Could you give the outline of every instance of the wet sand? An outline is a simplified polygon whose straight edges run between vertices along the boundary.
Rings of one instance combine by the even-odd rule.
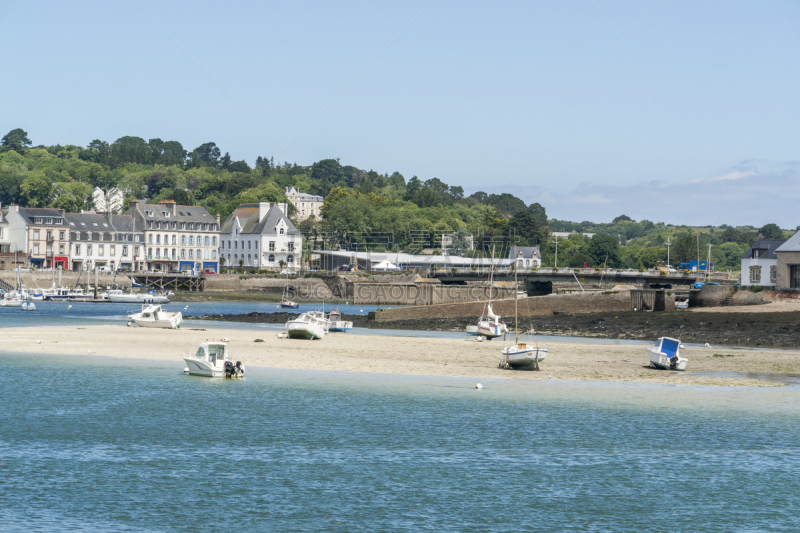
[[[0,330],[0,351],[20,353],[77,356],[84,355],[173,361],[178,371],[183,368],[182,353],[195,351],[199,343],[207,339],[229,338],[231,358],[252,366],[292,369],[453,377],[492,378],[526,380],[566,380],[733,386],[773,386],[777,383],[762,380],[697,375],[720,372],[750,372],[782,374],[800,374],[800,352],[763,350],[739,350],[687,347],[682,354],[689,359],[689,372],[658,371],[649,367],[645,344],[621,345],[557,342],[547,342],[549,353],[539,372],[511,371],[498,368],[504,341],[477,342],[473,339],[458,339],[361,335],[333,333],[318,341],[295,340],[278,337],[274,330],[211,329],[204,331],[188,329],[161,330],[109,325],[98,326],[39,328],[7,328]]]

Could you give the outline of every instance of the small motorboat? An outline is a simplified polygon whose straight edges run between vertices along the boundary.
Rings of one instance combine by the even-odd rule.
[[[170,303],[169,297],[151,290],[144,293],[128,293],[113,291],[109,291],[108,298],[112,303],[128,303],[151,304],[165,304]]]
[[[161,305],[143,305],[141,313],[135,313],[129,316],[130,320],[134,322],[137,326],[142,327],[168,329],[178,329],[183,322],[182,312],[169,312],[162,310]]]
[[[466,334],[476,336],[479,335],[479,334],[477,325],[467,325],[466,328]]]
[[[653,346],[648,348],[648,353],[651,366],[658,369],[684,371],[689,360],[680,356],[680,340],[666,337],[661,337]]]
[[[313,311],[300,314],[297,318],[287,322],[286,326],[289,338],[294,339],[309,339],[307,340],[321,339],[328,333],[330,326],[330,322],[325,316],[323,312]]]
[[[338,311],[331,311],[328,316],[328,320],[330,321],[329,332],[346,332],[351,330],[353,326],[352,321],[343,321],[341,313],[337,310]]]
[[[201,344],[194,355],[185,352],[183,358],[187,366],[184,371],[190,375],[209,377],[239,378],[244,376],[245,369],[243,364],[239,360],[235,364],[229,360],[227,343],[223,341],[206,341]]]
[[[299,308],[299,304],[290,300],[286,300],[281,302],[280,307],[283,308],[288,308],[295,309]]]
[[[21,307],[23,311],[35,311],[36,307],[34,303],[30,301],[26,301],[22,303]]]

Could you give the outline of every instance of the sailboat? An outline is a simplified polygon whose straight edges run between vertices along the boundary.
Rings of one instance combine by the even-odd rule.
[[[17,274],[15,281],[15,290],[9,294],[4,294],[2,300],[0,300],[0,307],[23,307],[23,300],[21,297],[21,289],[20,270],[18,258],[18,250],[16,250],[16,257],[15,261]]]
[[[492,286],[494,263],[494,248],[493,246],[491,257],[488,288],[489,292],[488,299],[488,303],[486,308],[487,312],[479,319],[477,326],[477,335],[485,337],[488,339],[499,337],[508,333],[508,328],[499,315],[494,314],[491,304]]]
[[[286,282],[283,289],[282,299],[280,305],[281,308],[288,308],[295,309],[299,308],[299,304],[288,299],[288,294],[289,290],[288,283],[289,278],[287,273],[286,278]]]
[[[534,344],[519,341],[518,314],[518,291],[515,291],[515,343],[502,349],[503,359],[499,366],[503,368],[533,370],[539,370],[538,363],[546,358],[548,352],[546,348],[540,348],[534,338]],[[515,264],[515,287],[517,280],[517,269]],[[514,255],[516,258],[516,249]]]

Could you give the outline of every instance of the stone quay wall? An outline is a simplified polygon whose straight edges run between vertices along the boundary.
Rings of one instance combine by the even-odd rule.
[[[518,301],[518,314],[523,317],[549,315],[555,312],[580,313],[605,312],[618,312],[631,310],[630,295],[627,291],[614,294],[601,294],[593,293],[543,296],[523,298]],[[384,322],[417,319],[453,317],[479,317],[484,311],[484,302],[468,302],[386,309],[375,313],[375,321]],[[504,317],[514,317],[514,298],[492,301],[494,313]]]

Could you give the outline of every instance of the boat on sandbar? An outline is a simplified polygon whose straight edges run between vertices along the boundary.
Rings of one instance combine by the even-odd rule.
[[[286,327],[289,338],[296,339],[306,339],[308,340],[321,339],[326,335],[330,328],[330,322],[325,316],[324,312],[314,311],[302,313],[297,317],[291,320],[286,323]]]
[[[132,314],[128,317],[138,326],[141,327],[167,329],[178,329],[183,322],[182,314],[180,311],[176,312],[163,311],[161,305],[148,304],[142,306],[141,312]]]
[[[223,341],[207,341],[201,343],[194,355],[184,351],[183,358],[187,366],[183,371],[190,375],[208,377],[215,377],[237,378],[244,377],[245,367],[240,361],[233,362],[229,360],[227,343]]]
[[[346,332],[351,330],[353,326],[352,321],[343,321],[340,311],[336,310],[337,311],[331,311],[328,316],[328,320],[330,321],[329,332]]]
[[[161,295],[152,290],[142,293],[123,293],[125,292],[116,293],[116,291],[109,291],[108,299],[113,303],[128,303],[151,304],[163,304],[170,303],[169,296]]]
[[[681,357],[680,352],[681,347],[679,339],[664,337],[660,337],[654,345],[648,348],[648,353],[651,366],[658,369],[684,371],[688,363],[688,359]]]

